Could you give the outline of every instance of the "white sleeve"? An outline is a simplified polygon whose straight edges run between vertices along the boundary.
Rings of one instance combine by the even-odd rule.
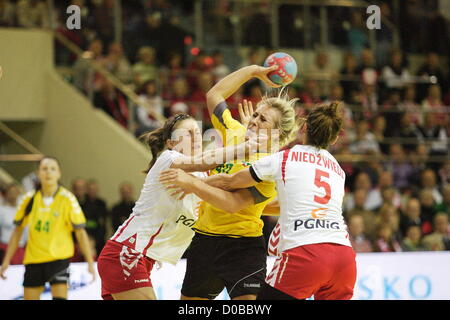
[[[282,156],[284,152],[279,152],[260,159],[251,166],[250,171],[255,179],[257,177],[260,181],[265,180],[274,181],[280,177],[281,163]]]
[[[166,150],[160,154],[157,160],[154,165],[154,167],[158,168],[158,171],[162,171],[170,168],[173,162],[178,158],[184,156],[184,155],[176,151],[170,150]]]

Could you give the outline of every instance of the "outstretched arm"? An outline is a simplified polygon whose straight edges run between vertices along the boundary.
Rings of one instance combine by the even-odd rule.
[[[172,169],[161,172],[160,181],[169,187],[177,187],[182,189],[186,193],[193,193],[205,201],[222,210],[229,212],[237,212],[244,208],[254,204],[254,199],[252,194],[248,189],[243,189],[232,191],[228,191],[212,186],[197,178],[190,175],[179,169]]]

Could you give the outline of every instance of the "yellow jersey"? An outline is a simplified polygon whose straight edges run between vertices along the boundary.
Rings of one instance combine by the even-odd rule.
[[[74,254],[74,244],[72,235],[72,231],[77,228],[83,228],[86,223],[86,219],[76,198],[70,191],[60,186],[55,194],[51,203],[47,205],[43,199],[41,191],[27,193],[20,204],[15,216],[14,223],[18,226],[22,227],[29,226],[29,236],[25,251],[24,264],[31,264],[42,263],[71,258]],[[25,210],[34,194],[34,198],[31,210],[27,215]]]
[[[248,189],[255,199],[255,204],[247,207],[237,212],[227,212],[216,207],[206,202],[202,202],[200,206],[198,219],[193,227],[196,232],[207,235],[217,236],[240,237],[255,237],[262,236],[263,222],[261,219],[261,215],[266,205],[272,201],[277,195],[275,182],[263,181]],[[232,115],[225,102],[222,102],[215,108],[214,113],[211,117],[212,123],[214,127],[221,135],[224,146],[227,146],[241,143],[245,140],[246,128],[239,122],[233,119]],[[267,153],[260,153],[252,155],[247,161],[239,160],[221,165],[210,171],[209,175],[220,174],[218,173],[232,174],[248,167],[254,162],[263,157],[270,155]]]

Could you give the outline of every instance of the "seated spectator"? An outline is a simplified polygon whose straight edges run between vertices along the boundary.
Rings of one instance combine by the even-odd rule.
[[[178,52],[172,52],[168,54],[167,64],[163,65],[160,69],[160,84],[163,91],[163,95],[168,95],[171,87],[176,79],[180,78],[185,76],[185,71],[182,64],[182,55]]]
[[[430,169],[426,169],[422,172],[421,177],[421,186],[424,190],[428,190],[432,193],[433,197],[435,203],[440,203],[444,200],[440,192],[437,182],[436,175],[434,171]]]
[[[389,204],[384,204],[379,210],[377,214],[377,225],[387,224],[391,227],[392,237],[395,240],[400,243],[403,236],[400,230],[400,215],[397,209],[393,206]]]
[[[348,227],[349,237],[351,244],[353,248],[356,253],[367,252],[371,252],[373,251],[371,242],[364,233],[365,229],[364,221],[362,216],[358,215],[351,215],[348,220]]]
[[[424,245],[429,249],[427,250],[436,251],[446,251],[450,250],[450,237],[449,228],[450,228],[448,215],[444,213],[437,213],[434,219],[434,227],[435,231],[432,233],[424,237],[423,241]]]
[[[365,48],[367,49],[362,50],[361,55],[361,64],[357,68],[357,72],[360,76],[363,85],[373,86],[377,84],[378,78],[379,77],[373,53],[371,49]]]
[[[120,124],[123,128],[128,128],[129,113],[127,100],[124,94],[113,85],[109,79],[101,77],[98,81],[99,91],[95,93],[93,103],[95,107],[102,110],[108,114]]]
[[[131,83],[133,79],[133,75],[131,67],[129,62],[127,58],[124,54],[122,45],[116,42],[112,42],[109,46],[108,54],[106,56],[101,62],[104,67],[116,77],[121,81],[126,84]]]
[[[412,225],[418,225],[421,229],[421,235],[423,232],[427,232],[426,225],[422,219],[421,214],[421,206],[419,200],[416,198],[409,198],[405,206],[404,210],[400,211],[403,213],[400,216],[400,230],[403,236],[405,236],[407,232],[408,227]]]
[[[351,217],[358,216],[362,217],[364,225],[364,231],[367,236],[370,240],[374,240],[375,236],[376,216],[374,212],[364,208],[366,202],[367,196],[367,190],[361,188],[355,190],[353,194],[354,200],[354,207],[350,210],[344,212],[347,220],[350,221]]]
[[[450,185],[450,160],[448,160],[442,164],[438,171],[438,177],[442,188],[446,188],[447,185]]]
[[[436,214],[435,205],[435,201],[431,190],[427,189],[424,189],[419,192],[419,198],[421,206],[422,231],[423,235],[427,235],[433,232],[433,221]]]
[[[432,76],[434,77],[438,85],[442,87],[445,85],[445,76],[440,66],[439,56],[434,52],[427,53],[425,62],[420,67],[417,72],[417,76],[422,77],[424,81],[429,81]],[[427,83],[418,83],[418,100],[421,101],[426,97],[428,89],[430,85]]]
[[[340,84],[343,89],[344,100],[347,102],[350,100],[350,96],[351,92],[358,91],[359,89],[359,81],[360,77],[357,71],[357,61],[355,57],[350,51],[344,54],[343,62],[343,66],[340,72],[341,79]]]
[[[214,81],[215,83],[219,81],[226,76],[231,72],[230,68],[224,63],[224,58],[223,53],[218,50],[217,50],[212,53],[212,58],[214,62],[213,65],[212,74],[214,77]]]
[[[391,137],[393,136],[400,121],[401,112],[400,105],[400,91],[396,90],[391,90],[388,92],[387,99],[383,103],[380,109],[381,111],[381,115],[385,116],[386,122],[386,127],[387,129],[385,133],[386,137]]]
[[[147,131],[151,131],[156,129],[162,126],[162,125],[155,117],[152,113],[164,116],[164,106],[162,98],[158,94],[155,81],[147,81],[142,87],[139,93],[139,98],[143,104],[136,106],[136,123],[137,127],[135,133],[137,137]]]
[[[442,126],[437,123],[436,114],[432,112],[424,114],[424,124],[418,127],[418,130],[421,141],[422,140],[429,150],[429,156],[444,156],[448,154],[448,138],[446,129]],[[438,169],[438,163],[430,166],[432,168],[437,171]]]
[[[405,89],[403,94],[403,98],[399,105],[399,108],[401,111],[409,114],[413,123],[417,126],[421,125],[423,122],[421,107],[420,105],[416,103],[416,93],[414,85],[408,85]]]
[[[156,80],[158,75],[158,71],[155,60],[156,56],[155,49],[149,46],[145,46],[140,48],[137,55],[139,60],[132,67],[133,77],[135,85],[139,87],[147,81]]]
[[[380,209],[383,204],[387,203],[394,206],[398,209],[401,205],[401,193],[394,187],[393,176],[391,172],[382,169],[379,174],[378,179],[378,183],[375,188],[376,195],[378,200],[379,206],[374,209],[377,211]]]
[[[368,123],[364,120],[360,120],[356,125],[356,135],[353,137],[349,137],[350,142],[349,149],[351,153],[358,154],[364,154],[368,152],[372,152],[376,154],[380,152],[380,149],[377,141],[373,133],[370,132]]]
[[[425,246],[422,241],[422,238],[421,229],[419,225],[413,225],[415,224],[407,226],[406,234],[401,243],[402,251],[406,252],[417,251],[425,251],[427,250]]]
[[[384,142],[385,137],[386,125],[386,121],[384,117],[380,115],[374,118],[372,124],[372,132],[376,141],[377,141],[380,148],[380,152],[384,154],[388,154],[389,148],[389,144],[388,144]]]
[[[392,228],[389,224],[384,223],[377,226],[377,237],[374,243],[374,252],[401,252],[402,250],[400,243],[393,237],[393,233]]]
[[[362,90],[358,96],[358,101],[361,105],[361,109],[357,111],[354,111],[355,117],[355,121],[364,120],[371,120],[378,115],[380,108],[378,101],[379,101],[376,84],[362,84]]]
[[[209,127],[210,118],[206,104],[206,96],[207,92],[211,89],[214,84],[214,79],[212,73],[208,72],[203,72],[198,75],[197,80],[198,85],[197,90],[194,91],[190,97],[191,105],[191,109],[190,114],[196,118],[205,121]]]
[[[174,81],[171,89],[172,89],[168,96],[166,98],[169,102],[169,107],[166,114],[166,118],[172,116],[179,112],[189,112],[188,101],[190,101],[190,94],[189,87],[188,83],[185,78],[179,78]]]
[[[317,81],[309,79],[310,80],[305,80],[304,85],[299,97],[300,99],[300,103],[305,104],[305,108],[310,108],[314,105],[321,102],[320,94],[318,85]]]
[[[200,50],[197,55],[193,57],[192,61],[188,64],[186,72],[190,91],[195,91],[198,87],[198,77],[201,73],[208,72],[212,71],[212,64],[208,64],[208,61],[206,53],[204,50]]]
[[[436,121],[436,125],[445,127],[448,122],[448,113],[450,108],[447,106],[445,106],[442,100],[441,87],[438,85],[431,85],[428,89],[428,94],[422,102],[422,108],[423,112],[431,113],[435,113]]]
[[[436,205],[436,211],[445,213],[450,216],[450,184],[447,184],[442,190],[443,200]]]
[[[402,147],[408,154],[414,151],[416,148],[420,138],[421,138],[421,134],[416,126],[412,120],[411,113],[405,112],[400,114],[400,121],[397,126],[392,132],[392,138],[398,138],[402,143]]]
[[[329,62],[329,58],[327,52],[323,51],[320,51],[316,53],[314,61],[310,66],[308,72],[308,77],[317,81],[319,89],[319,95],[321,99],[325,99],[330,93],[330,89],[337,77],[337,73],[335,69],[331,66]]]
[[[0,27],[13,27],[15,24],[16,10],[15,3],[9,0],[1,0],[0,3]]]
[[[405,87],[411,82],[411,76],[408,70],[405,65],[403,54],[400,50],[393,50],[391,53],[390,60],[389,64],[382,69],[382,78],[385,82],[386,87],[390,89],[401,89]]]
[[[400,144],[391,144],[389,151],[389,160],[385,164],[386,169],[392,173],[394,183],[394,187],[402,191],[410,186],[410,182],[411,178],[414,173],[414,170],[412,166],[407,160],[404,150]]]
[[[99,39],[94,39],[90,41],[87,49],[82,56],[77,59],[73,67],[73,83],[81,92],[88,93],[94,90],[95,73],[91,67],[89,60],[99,61],[103,61],[103,42]]]
[[[9,243],[12,234],[15,227],[14,220],[16,212],[18,208],[20,194],[20,190],[18,186],[14,184],[10,184],[6,186],[4,194],[5,196],[3,203],[0,203],[0,261],[2,261]],[[28,237],[28,233],[26,229],[19,242],[19,246],[11,260],[11,264],[17,265],[18,264],[22,264],[25,253],[25,248]]]
[[[17,23],[19,27],[32,28],[50,28],[49,14],[49,10],[45,1],[33,0],[19,0],[17,3]]]
[[[111,210],[111,220],[113,232],[117,231],[117,230],[130,215],[132,211],[135,204],[135,199],[133,193],[133,186],[129,183],[125,182],[119,185],[120,201],[115,204]]]

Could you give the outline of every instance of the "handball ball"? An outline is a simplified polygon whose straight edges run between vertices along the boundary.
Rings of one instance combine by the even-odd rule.
[[[274,65],[278,65],[278,69],[269,73],[268,76],[270,80],[276,84],[283,85],[287,85],[292,82],[295,78],[297,73],[297,65],[293,57],[288,54],[281,52],[276,52],[267,57],[264,63],[264,67],[269,67]]]

